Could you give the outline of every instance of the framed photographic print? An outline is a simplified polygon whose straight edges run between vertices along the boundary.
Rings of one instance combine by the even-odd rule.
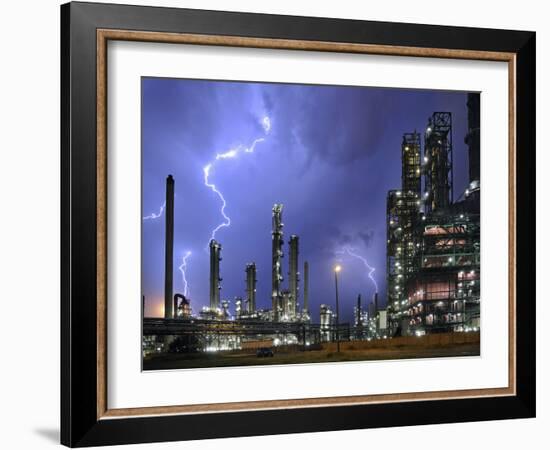
[[[527,32],[69,2],[61,7],[62,110],[62,443],[71,447],[529,417],[535,414],[534,166],[535,162],[535,33]]]

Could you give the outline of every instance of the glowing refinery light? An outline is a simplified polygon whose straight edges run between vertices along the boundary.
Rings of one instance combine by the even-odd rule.
[[[157,219],[161,217],[163,213],[166,206],[166,202],[164,202],[161,206],[158,213],[151,213],[150,215],[143,217],[143,220],[146,220]]]
[[[187,259],[192,255],[191,251],[187,251],[183,257],[182,258],[182,262],[180,266],[178,268],[180,271],[182,275],[183,289],[183,295],[187,298],[189,298],[190,294],[189,284],[186,277]]]
[[[212,230],[209,242],[215,238],[218,231],[223,228],[231,226],[231,220],[225,211],[227,204],[226,200],[221,192],[214,183],[210,182],[211,171],[217,163],[217,161],[235,158],[241,153],[253,153],[257,144],[265,141],[265,137],[258,137],[248,147],[240,144],[236,147],[232,148],[225,152],[216,154],[215,159],[203,167],[204,185],[214,192],[217,195],[221,202],[220,212],[224,220]],[[271,121],[268,116],[264,116],[261,121],[262,128],[267,136],[271,129]]]

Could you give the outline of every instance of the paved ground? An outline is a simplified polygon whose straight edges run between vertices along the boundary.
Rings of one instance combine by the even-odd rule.
[[[156,370],[171,369],[217,367],[282,364],[313,363],[349,361],[402,359],[441,357],[472,356],[478,356],[480,352],[479,342],[474,344],[455,344],[447,346],[427,347],[406,347],[375,349],[355,350],[340,352],[314,351],[286,353],[275,353],[274,357],[257,358],[255,354],[245,354],[217,353],[188,355],[176,354],[163,354],[148,358],[144,362],[144,370]]]

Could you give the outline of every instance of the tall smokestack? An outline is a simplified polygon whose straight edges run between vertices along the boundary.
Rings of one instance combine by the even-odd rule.
[[[307,261],[305,261],[304,264],[304,289],[303,308],[302,308],[305,313],[309,313],[308,307],[308,303],[309,285],[308,287],[309,281],[309,265]]]
[[[248,313],[251,314],[256,311],[256,281],[257,283],[256,275],[256,267],[255,263],[251,263],[246,265],[246,288],[248,307]]]
[[[480,93],[469,93],[467,98],[468,118],[468,132],[464,140],[468,146],[469,158],[469,183],[480,180]]]
[[[220,296],[221,284],[222,279],[220,276],[220,266],[222,245],[213,239],[209,243],[210,255],[210,308],[215,309],[220,307]]]
[[[375,292],[374,297],[374,307],[375,315],[378,311],[379,306],[378,303],[378,292]]]
[[[279,321],[279,310],[282,305],[282,300],[281,285],[283,280],[282,271],[282,261],[283,253],[282,248],[284,241],[283,242],[282,204],[274,204],[272,211],[272,305],[273,321]]]
[[[171,174],[166,178],[166,195],[165,218],[165,301],[164,305],[165,314],[165,318],[174,318],[173,301],[173,251],[174,229],[174,188],[175,182]]]
[[[292,235],[289,241],[289,287],[291,298],[292,305],[290,309],[291,316],[295,316],[297,312],[298,299],[299,291],[299,268],[298,264],[299,248],[299,239],[297,235]]]

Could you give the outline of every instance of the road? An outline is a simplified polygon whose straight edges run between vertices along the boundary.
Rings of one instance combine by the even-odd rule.
[[[324,350],[287,353],[279,353],[275,350],[275,356],[258,358],[255,354],[231,353],[205,353],[187,355],[181,354],[163,354],[150,357],[144,360],[144,370],[156,370],[194,368],[284,364],[294,364],[353,361],[388,360],[401,359],[447,357],[468,356],[479,356],[480,352],[479,343],[470,343],[466,344],[455,344],[446,346],[424,347],[402,347],[374,349],[351,350],[339,352],[329,352]]]

